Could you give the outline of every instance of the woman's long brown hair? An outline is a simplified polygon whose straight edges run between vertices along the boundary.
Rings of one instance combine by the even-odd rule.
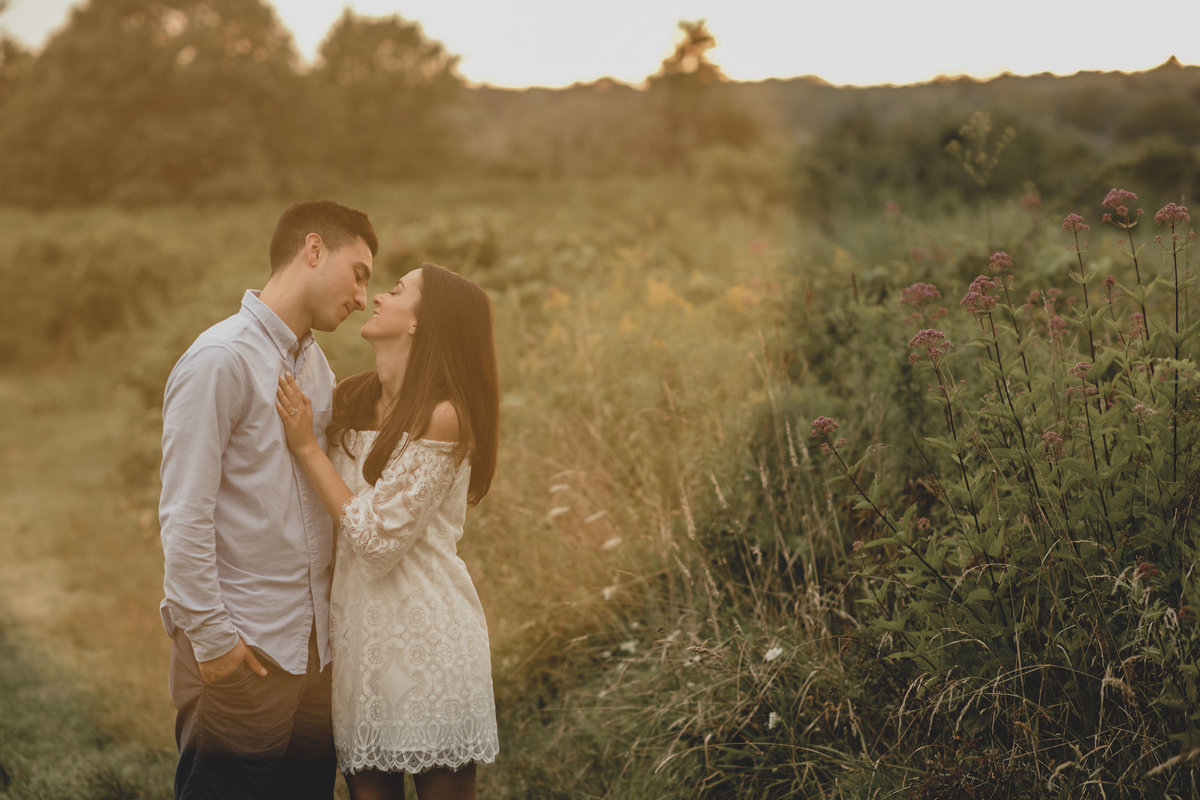
[[[470,457],[471,470],[467,502],[477,504],[489,491],[496,467],[499,419],[499,387],[491,303],[485,292],[472,281],[428,261],[421,265],[422,284],[417,327],[399,395],[386,414],[363,468],[364,479],[374,486],[405,432],[410,441],[421,437],[427,431],[435,406],[448,399],[456,410],[462,440],[455,452],[456,458]],[[344,446],[345,431],[374,428],[374,409],[383,389],[375,369],[346,378],[335,390],[333,414],[327,433],[331,446]]]

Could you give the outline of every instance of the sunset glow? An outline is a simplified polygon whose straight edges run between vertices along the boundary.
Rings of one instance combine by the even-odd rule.
[[[461,57],[460,72],[468,81],[508,87],[563,86],[608,76],[635,85],[654,72],[671,50],[679,20],[705,19],[718,43],[711,56],[731,79],[744,81],[812,75],[838,85],[906,84],[926,81],[941,75],[987,78],[1006,72],[1024,75],[1046,72],[1069,74],[1082,70],[1139,71],[1153,68],[1174,55],[1185,64],[1200,64],[1200,5],[1180,5],[1157,18],[1111,0],[1086,5],[1026,0],[992,4],[975,3],[966,15],[960,2],[925,0],[902,4],[865,0],[781,3],[776,0],[612,0],[600,6],[553,0],[523,0],[505,4],[435,0],[355,0],[344,5],[365,16],[399,15],[420,22],[427,34]],[[0,17],[0,30],[35,48],[65,22],[73,0],[13,0]],[[274,5],[305,60],[315,59],[320,42],[344,7],[341,3],[314,4],[306,0],[275,0]]]

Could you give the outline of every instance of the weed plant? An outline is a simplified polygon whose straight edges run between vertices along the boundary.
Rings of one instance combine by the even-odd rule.
[[[988,272],[971,281],[956,317],[945,312],[940,291],[929,283],[915,283],[900,293],[912,326],[908,359],[928,380],[928,412],[911,441],[882,436],[876,445],[842,433],[839,421],[820,415],[810,425],[834,484],[857,498],[847,514],[857,566],[851,579],[861,628],[846,639],[874,656],[843,664],[856,683],[873,688],[876,702],[864,725],[864,754],[877,761],[876,774],[895,769],[894,786],[916,797],[1195,796],[1198,775],[1190,764],[1199,753],[1195,662],[1200,646],[1194,620],[1200,474],[1195,337],[1200,323],[1190,312],[1190,218],[1186,209],[1168,202],[1153,217],[1165,232],[1153,239],[1165,269],[1155,276],[1134,236],[1141,215],[1132,192],[1114,190],[1104,199],[1104,221],[1118,230],[1128,279],[1103,276],[1088,265],[1087,223],[1076,213],[1063,219],[1073,257],[1073,292],[1022,286],[1020,266],[1003,251],[991,255]],[[905,450],[909,468],[898,473],[884,453],[890,446]]]

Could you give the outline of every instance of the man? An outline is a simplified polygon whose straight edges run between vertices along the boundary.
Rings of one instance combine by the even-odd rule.
[[[333,331],[352,311],[363,309],[378,241],[366,214],[324,200],[294,205],[281,215],[270,246],[271,275],[261,292],[246,291],[239,312],[202,333],[174,366],[164,394],[160,518],[165,567],[162,621],[173,642],[170,664],[170,689],[177,708],[176,737],[180,755],[174,785],[177,800],[251,798],[331,798],[336,774],[330,720],[330,650],[328,624],[334,526],[304,474],[289,454],[275,407],[277,379],[290,372],[313,402],[314,430],[322,444],[332,406],[333,374],[310,330]]]

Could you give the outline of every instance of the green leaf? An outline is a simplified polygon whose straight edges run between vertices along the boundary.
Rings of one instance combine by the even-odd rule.
[[[957,448],[953,442],[941,437],[927,437],[923,440],[931,446],[935,448],[957,456]]]
[[[971,603],[976,602],[985,604],[989,604],[993,602],[993,596],[991,591],[988,587],[978,586],[970,591],[965,598],[965,603]]]
[[[903,542],[898,537],[883,537],[864,542],[862,549],[868,549],[887,546],[902,546]]]
[[[1080,476],[1089,482],[1094,483],[1098,482],[1100,476],[1090,462],[1085,462],[1079,459],[1071,458],[1060,461],[1060,465],[1064,470],[1072,472]]]

